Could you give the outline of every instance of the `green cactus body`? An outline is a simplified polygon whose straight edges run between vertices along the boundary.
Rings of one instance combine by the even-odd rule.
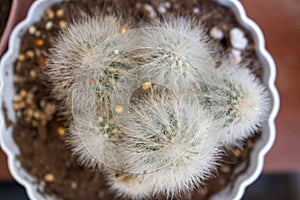
[[[241,88],[229,80],[222,79],[217,82],[219,84],[212,84],[210,85],[206,83],[200,83],[198,88],[200,90],[198,94],[199,96],[199,101],[202,106],[210,113],[211,113],[214,119],[225,119],[223,127],[228,127],[231,125],[240,121],[240,111],[238,110],[239,104],[242,100],[243,96],[242,97],[243,92]]]
[[[107,140],[107,142],[111,142],[115,144],[118,144],[122,138],[123,134],[123,133],[116,124],[114,119],[113,118],[111,113],[108,114],[99,116],[97,120],[97,124],[99,129],[99,133],[101,133]]]
[[[152,63],[157,66],[167,68],[168,70],[166,71],[165,78],[170,78],[169,73],[180,73],[184,78],[186,75],[187,71],[189,67],[189,65],[186,59],[179,55],[176,55],[174,52],[163,49],[162,49],[160,50],[159,50],[150,56],[150,57],[147,61],[148,63]]]
[[[127,71],[133,68],[132,64],[133,63],[129,61],[130,58],[128,54],[124,52],[120,52],[122,53],[118,53],[118,55],[114,55],[112,58],[113,61],[107,64],[108,67],[104,68],[105,69],[100,69],[100,71],[96,77],[98,81],[97,85],[98,87],[96,92],[101,96],[106,95],[110,93],[114,90],[115,85],[123,74]]]

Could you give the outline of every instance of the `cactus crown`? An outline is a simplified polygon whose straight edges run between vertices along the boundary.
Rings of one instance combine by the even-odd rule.
[[[53,94],[58,98],[65,101],[66,108],[72,111],[69,142],[81,162],[89,166],[101,166],[106,174],[111,187],[123,195],[138,199],[154,195],[164,194],[170,196],[198,187],[207,178],[211,176],[217,165],[223,147],[229,144],[234,145],[253,134],[264,121],[268,112],[268,94],[256,78],[246,69],[236,66],[231,66],[226,60],[218,69],[209,43],[200,26],[186,18],[173,18],[142,25],[137,30],[114,17],[85,17],[73,24],[54,41],[47,73],[54,84]]]

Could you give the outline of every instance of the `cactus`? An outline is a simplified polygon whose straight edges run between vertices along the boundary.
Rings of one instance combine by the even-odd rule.
[[[242,68],[237,66],[233,66],[229,63],[225,63],[215,70],[214,74],[208,75],[206,77],[205,82],[199,82],[196,87],[197,92],[200,103],[208,113],[210,113],[221,127],[221,140],[228,145],[238,145],[239,141],[242,141],[255,133],[266,119],[269,111],[269,101],[268,94],[262,85],[247,68]]]
[[[53,39],[53,48],[50,49],[51,54],[48,58],[49,63],[46,72],[53,84],[53,94],[58,100],[62,100],[69,109],[72,107],[72,95],[70,95],[74,90],[75,82],[81,82],[86,81],[87,85],[94,85],[93,82],[97,79],[98,92],[105,104],[109,104],[109,98],[116,80],[127,70],[135,66],[131,63],[133,65],[127,65],[129,54],[123,50],[127,45],[134,46],[136,41],[134,35],[127,37],[122,37],[122,35],[130,25],[112,16],[103,17],[99,18],[81,14],[81,18],[69,26],[67,30],[62,32],[59,36]]]
[[[219,151],[219,146],[217,142],[219,135],[212,125],[211,118],[207,118],[199,104],[194,99],[174,93],[154,85],[149,88],[146,92],[137,91],[138,97],[133,96],[132,99],[131,107],[124,117],[129,115],[130,119],[125,125],[128,135],[124,143],[129,150],[122,155],[125,161],[122,165],[121,170],[109,170],[108,177],[113,188],[121,194],[134,198],[139,199],[145,196],[163,194],[171,196],[179,192],[190,190],[202,183],[215,168]]]
[[[206,179],[212,176],[222,154],[221,149],[229,144],[235,145],[255,132],[265,119],[268,112],[268,95],[264,88],[248,71],[237,66],[231,66],[225,60],[219,68],[215,67],[217,62],[210,43],[198,22],[183,18],[171,18],[142,25],[136,29],[114,17],[89,17],[85,15],[72,25],[54,40],[46,72],[53,84],[53,93],[57,99],[64,101],[67,110],[73,112],[70,121],[68,142],[81,163],[88,166],[99,167],[103,170],[112,189],[116,190],[118,195],[124,195],[136,200],[157,195],[175,196],[201,186]]]

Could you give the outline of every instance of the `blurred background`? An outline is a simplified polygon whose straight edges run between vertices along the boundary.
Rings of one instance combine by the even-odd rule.
[[[249,17],[253,19],[261,28],[265,35],[267,48],[275,60],[277,67],[277,79],[276,84],[280,94],[281,102],[281,107],[276,121],[277,131],[277,137],[274,145],[271,151],[266,155],[264,170],[262,174],[254,184],[247,188],[244,200],[300,200],[300,194],[300,124],[298,121],[300,117],[300,86],[300,61],[300,0],[241,0]],[[22,186],[18,185],[12,178],[8,170],[6,157],[0,148],[0,200],[24,200],[28,199]],[[0,13],[1,15],[0,28],[6,23],[6,14],[9,10],[11,0],[0,0]],[[2,34],[2,30],[0,30],[0,35]]]

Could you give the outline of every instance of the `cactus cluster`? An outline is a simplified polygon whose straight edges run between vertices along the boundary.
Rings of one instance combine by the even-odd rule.
[[[83,16],[54,39],[46,72],[53,84],[53,93],[56,98],[63,101],[66,109],[73,114],[70,121],[68,141],[80,162],[88,166],[99,167],[106,175],[109,184],[118,194],[138,199],[159,195],[173,196],[193,189],[202,185],[204,180],[211,177],[219,162],[223,146],[236,145],[255,132],[264,122],[268,114],[269,104],[268,94],[260,82],[246,68],[234,66],[224,59],[218,68],[217,59],[212,46],[198,22],[182,17],[175,17],[150,23],[142,23],[137,26],[128,24],[113,16],[103,17]]]

